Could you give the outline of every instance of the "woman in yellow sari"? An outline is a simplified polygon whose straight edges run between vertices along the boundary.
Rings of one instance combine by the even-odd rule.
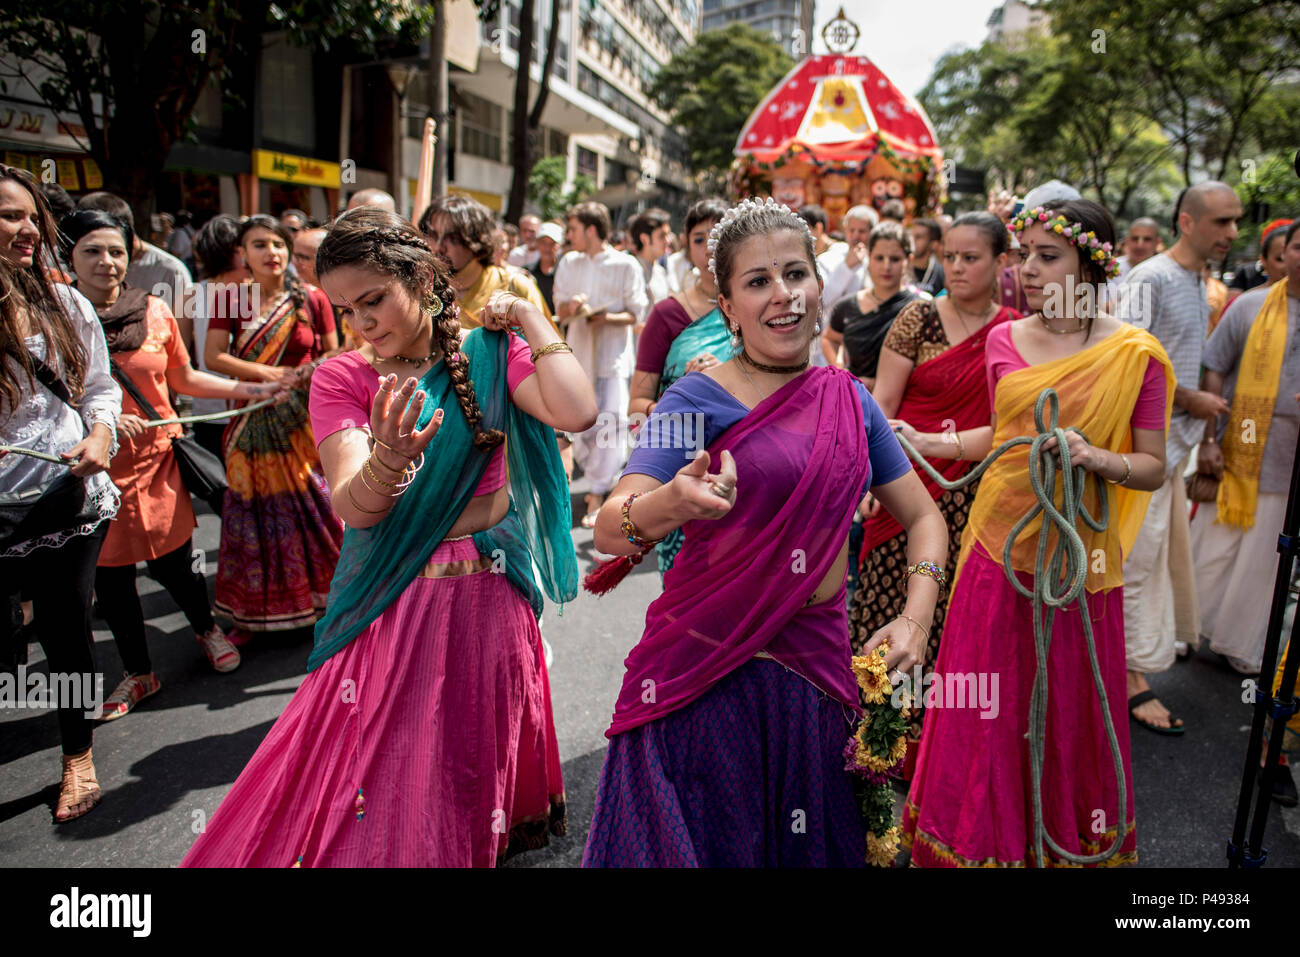
[[[966,529],[936,669],[922,690],[927,714],[917,765],[904,816],[904,842],[918,866],[1047,866],[1070,862],[1063,854],[1097,856],[1083,863],[1129,863],[1137,860],[1129,754],[1122,593],[1122,561],[1141,524],[1150,492],[1162,483],[1164,439],[1175,384],[1169,360],[1155,337],[1092,308],[1113,264],[1114,226],[1108,213],[1095,203],[1079,200],[1027,211],[1012,224],[1027,255],[1022,270],[1031,315],[999,325],[987,338],[986,362],[993,409],[991,426],[966,431],[948,447],[977,462],[1010,437],[1038,434],[1034,409],[1041,391],[1050,387],[1059,395],[1059,425],[1067,431],[1070,463],[1092,473],[1082,500],[1090,516],[1110,516],[1102,531],[1077,523],[1089,559],[1085,578],[1086,612],[1076,606],[1056,611],[1044,675],[1048,686],[1040,767],[1026,738],[1036,673],[1034,607],[1007,578],[1003,547],[1037,500],[1031,485],[1028,450],[1023,444],[1003,453],[983,474]],[[1040,515],[1014,538],[1009,570],[1031,595],[1040,532],[1053,549],[1058,534]],[[1094,637],[1097,686],[1084,615]],[[1041,795],[1036,801],[1033,780],[1041,774]],[[1039,820],[1049,840],[1039,842]],[[1064,496],[1053,488],[1058,509]]]
[[[286,275],[291,241],[286,231],[271,216],[250,216],[240,229],[239,246],[254,278],[251,284],[216,304],[205,343],[206,366],[214,372],[249,381],[285,382],[295,388],[287,402],[232,419],[222,438],[229,486],[224,502],[215,609],[233,620],[232,643],[246,644],[250,632],[288,630],[312,626],[323,613],[344,530],[332,508],[308,415],[307,398],[311,373],[321,358],[339,346],[332,310],[323,292]]]

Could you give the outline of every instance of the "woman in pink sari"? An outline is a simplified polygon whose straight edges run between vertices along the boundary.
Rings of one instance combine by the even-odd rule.
[[[866,834],[842,752],[860,708],[850,661],[845,594],[848,527],[867,486],[909,532],[913,561],[941,561],[946,546],[943,520],[864,386],[844,370],[807,367],[822,292],[810,234],[800,218],[772,200],[743,202],[724,217],[711,236],[720,308],[743,347],[736,357],[703,373],[685,375],[663,394],[615,491],[600,513],[594,537],[598,550],[624,555],[642,552],[673,529],[682,528],[685,542],[665,580],[665,593],[649,607],[645,634],[631,654],[615,711],[584,866],[862,866]],[[935,579],[914,575],[904,615],[880,628],[869,647],[888,641],[888,666],[907,670],[921,657],[938,590]]]

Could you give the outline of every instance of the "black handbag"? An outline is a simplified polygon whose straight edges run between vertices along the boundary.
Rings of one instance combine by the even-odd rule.
[[[0,554],[14,546],[48,534],[69,530],[85,524],[97,523],[100,518],[98,509],[86,501],[85,480],[65,471],[50,485],[21,492],[0,492]],[[36,377],[52,393],[80,415],[64,382],[43,361],[29,354]],[[16,350],[11,346],[8,351],[12,356]]]
[[[177,461],[183,483],[188,491],[206,502],[217,515],[221,514],[225,493],[228,487],[225,466],[221,459],[199,444],[192,434],[187,433],[172,439],[172,450]],[[118,365],[110,357],[110,365],[114,376],[152,422],[162,418]]]

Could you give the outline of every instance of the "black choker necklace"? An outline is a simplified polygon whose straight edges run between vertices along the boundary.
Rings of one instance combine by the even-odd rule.
[[[805,359],[801,364],[794,366],[783,366],[769,365],[757,362],[748,355],[747,351],[742,349],[741,358],[757,371],[775,374],[801,373],[809,367],[809,360]]]

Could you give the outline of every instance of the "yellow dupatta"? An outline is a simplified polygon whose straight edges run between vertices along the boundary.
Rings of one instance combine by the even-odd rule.
[[[493,293],[503,290],[531,302],[551,321],[552,315],[535,283],[529,275],[512,272],[504,267],[491,265],[484,267],[475,283],[457,296],[457,304],[460,310],[460,324],[465,330],[480,326],[480,314]]]
[[[1260,468],[1278,392],[1287,336],[1287,279],[1273,283],[1250,329],[1239,363],[1239,371],[1227,429],[1223,440],[1224,472],[1217,496],[1217,523],[1249,529],[1254,525]]]
[[[1156,337],[1127,323],[1116,332],[1071,356],[1016,370],[997,381],[994,401],[997,424],[992,447],[1017,436],[1035,435],[1034,406],[1043,388],[1055,388],[1060,402],[1058,425],[1081,430],[1093,446],[1119,453],[1132,451],[1130,421],[1150,359],[1154,356],[1164,367],[1166,382],[1166,431],[1172,408],[1176,379],[1169,359]],[[976,540],[989,554],[999,561],[1012,528],[1036,503],[1029,476],[1028,445],[1009,449],[983,474],[964,535],[954,583]],[[1140,529],[1151,493],[1107,484],[1109,522],[1104,532],[1095,532],[1081,522],[1078,529],[1090,558],[1086,589],[1092,593],[1123,585],[1122,565]],[[1041,514],[1025,527],[1012,549],[1012,567],[1017,571],[1034,574],[1037,556],[1037,536],[1044,518]],[[1096,483],[1090,476],[1085,486],[1084,504],[1093,517],[1101,515]],[[1048,553],[1055,549],[1056,530],[1049,528]],[[1059,508],[1061,500],[1059,483],[1052,495]]]

